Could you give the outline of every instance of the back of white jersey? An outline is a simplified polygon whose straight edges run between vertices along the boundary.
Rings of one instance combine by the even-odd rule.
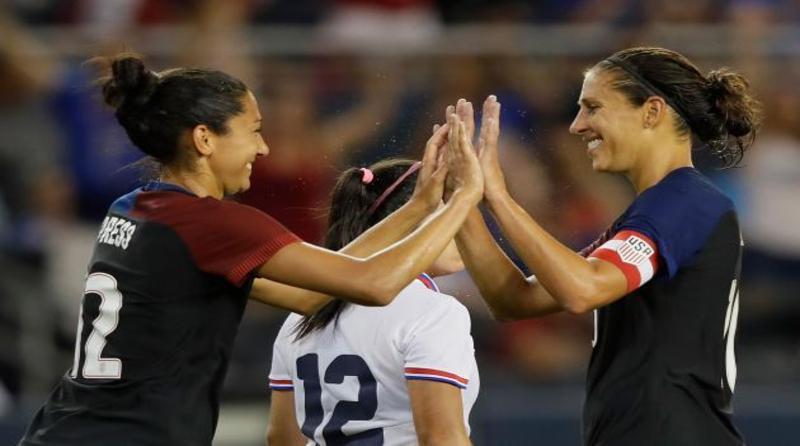
[[[465,427],[469,432],[468,415],[477,397],[479,386],[479,379],[470,330],[470,319],[466,308],[452,297],[428,288],[421,280],[416,280],[399,294],[390,305],[383,307],[368,307],[349,305],[340,315],[339,320],[296,341],[294,329],[302,317],[294,314],[288,317],[275,341],[270,382],[272,390],[293,390],[298,423],[311,444],[330,445],[348,444],[357,440],[364,445],[405,445],[417,443],[406,382],[409,378],[442,382],[462,388]],[[429,286],[433,282],[423,277]]]

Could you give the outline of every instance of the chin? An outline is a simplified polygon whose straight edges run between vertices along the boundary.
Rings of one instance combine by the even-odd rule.
[[[608,162],[604,162],[604,160],[596,158],[592,160],[592,169],[596,172],[601,172],[612,173],[618,171],[615,169]]]

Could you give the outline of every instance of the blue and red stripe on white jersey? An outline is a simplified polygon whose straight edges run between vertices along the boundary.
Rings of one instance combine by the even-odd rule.
[[[421,281],[426,287],[427,288],[433,291],[438,292],[440,291],[437,285],[434,281],[432,277],[425,273],[421,273],[421,274],[417,276],[417,279]]]
[[[440,370],[427,368],[409,367],[405,367],[405,378],[408,380],[425,380],[442,382],[450,384],[465,390],[469,382],[468,379],[452,373]]]
[[[284,379],[269,379],[269,386],[271,390],[278,391],[294,391],[293,382],[291,379],[282,380]]]
[[[627,291],[630,292],[642,286],[653,277],[658,267],[658,249],[656,243],[647,236],[639,232],[631,230],[621,230],[610,239],[605,242],[592,252],[589,256],[607,261],[618,267],[625,276],[627,281]]]
[[[321,398],[323,413],[321,420],[329,420],[338,404],[343,401],[354,402],[371,392],[377,400],[376,412],[369,419],[349,420],[341,430],[348,436],[381,428],[384,445],[417,444],[417,439],[412,416],[408,383],[414,380],[424,380],[458,388],[461,395],[464,421],[468,431],[468,415],[477,397],[480,380],[474,356],[474,347],[470,333],[471,325],[468,310],[454,298],[435,291],[435,283],[426,275],[421,275],[407,286],[389,305],[382,307],[349,306],[340,314],[337,324],[331,324],[300,339],[295,340],[295,327],[303,318],[295,313],[288,317],[276,338],[270,373],[270,387],[276,391],[289,390],[289,382],[295,382],[293,393],[298,424],[303,426],[307,420],[306,378],[300,380],[299,375],[318,377],[319,393],[310,397]],[[345,359],[368,369],[367,378],[348,375],[342,381],[326,379],[326,375],[340,372]],[[325,444],[324,429],[318,426],[311,435],[305,433],[313,443]],[[309,357],[318,370],[309,369]],[[300,358],[306,358],[301,364],[297,363]]]

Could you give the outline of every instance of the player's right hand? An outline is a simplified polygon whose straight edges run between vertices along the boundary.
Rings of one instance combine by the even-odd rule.
[[[501,105],[493,94],[488,96],[483,105],[480,133],[477,148],[479,160],[485,183],[484,190],[484,195],[486,199],[490,201],[494,198],[507,194],[507,190],[504,175],[500,166],[498,150],[499,128],[500,109]]]

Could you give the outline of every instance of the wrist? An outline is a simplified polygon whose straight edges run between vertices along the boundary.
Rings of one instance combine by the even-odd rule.
[[[456,189],[453,193],[453,198],[457,195],[461,196],[463,200],[476,205],[480,202],[483,197],[483,189],[484,188],[470,185],[466,185]]]
[[[420,195],[413,195],[410,200],[403,205],[403,208],[407,206],[414,215],[425,216],[436,210],[439,206],[441,199],[434,202]]]
[[[503,187],[504,188],[497,188],[493,190],[489,189],[486,189],[484,196],[485,201],[490,211],[494,212],[498,209],[506,207],[510,200],[512,199],[507,189]]]
[[[411,219],[419,220],[431,213],[438,207],[438,203],[434,204],[420,196],[413,196],[410,200],[403,205],[400,209],[404,209]]]

